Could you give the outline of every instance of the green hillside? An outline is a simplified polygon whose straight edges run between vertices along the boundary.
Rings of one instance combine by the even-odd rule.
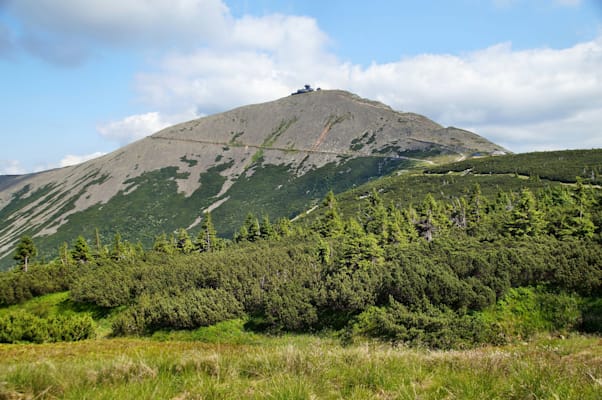
[[[491,157],[476,158],[439,166],[427,169],[427,173],[465,172],[475,174],[515,174],[562,182],[575,182],[577,176],[587,182],[598,184],[602,181],[602,149],[593,149],[591,150],[574,150],[539,152]]]
[[[540,330],[597,331],[600,327],[599,296],[602,291],[602,207],[602,190],[581,181],[568,185],[533,177],[527,178],[503,172],[497,175],[403,173],[379,179],[335,197],[329,193],[314,212],[292,224],[255,214],[248,203],[240,203],[241,220],[233,242],[216,238],[213,228],[203,223],[200,236],[181,229],[170,239],[168,235],[143,249],[122,236],[87,247],[85,238],[63,250],[58,258],[46,265],[32,265],[29,272],[17,270],[0,275],[0,304],[14,305],[43,294],[69,290],[71,300],[84,305],[120,311],[111,328],[115,334],[147,334],[163,329],[191,329],[231,318],[248,318],[250,330],[276,332],[336,330],[352,336],[363,335],[444,348],[496,342],[500,337],[511,338],[528,336]],[[256,168],[254,176],[266,185],[260,193],[272,195],[269,169]],[[528,314],[516,316],[508,305],[516,301],[520,307],[531,301]],[[221,216],[216,211],[212,219],[218,226]],[[541,308],[556,301],[558,308]],[[281,208],[272,197],[274,210]],[[441,326],[451,330],[443,334]]]
[[[201,174],[199,181],[201,186],[188,197],[178,191],[175,179],[183,177],[182,173],[172,167],[145,173],[136,178],[126,181],[126,188],[108,201],[69,216],[69,223],[59,227],[55,234],[36,238],[41,257],[49,260],[56,256],[58,247],[64,242],[70,243],[80,234],[91,241],[98,228],[100,239],[109,244],[117,233],[130,242],[141,242],[143,246],[150,247],[157,236],[163,232],[170,233],[182,227],[188,227],[195,218],[201,216],[203,210],[215,202],[227,198],[227,202],[214,211],[217,230],[222,237],[230,238],[242,223],[247,213],[267,214],[274,220],[281,217],[292,218],[300,212],[317,204],[329,190],[341,192],[355,186],[388,174],[397,169],[412,168],[418,162],[400,158],[364,157],[347,159],[343,157],[339,163],[331,163],[298,176],[295,171],[286,166],[263,165],[261,157],[248,166],[249,174],[238,178],[228,192],[220,197],[216,197],[226,179],[219,173],[232,164],[226,163],[213,167]],[[17,217],[8,217],[16,210],[23,208],[41,198],[47,197],[48,206],[57,200],[52,193],[53,187],[49,186],[32,193],[26,191],[14,197],[13,201],[0,211],[0,230],[8,229]],[[56,212],[57,216],[74,208],[73,203],[68,203]],[[5,268],[12,264],[11,257],[5,257],[0,264]],[[27,213],[43,213],[41,209],[30,209]],[[191,229],[191,234],[196,234],[200,226]],[[29,229],[22,233],[34,235]]]
[[[32,261],[28,267],[0,273],[0,344],[1,395],[8,398],[47,397],[133,398],[162,396],[166,398],[227,397],[244,392],[243,398],[310,398],[317,392],[328,398],[396,397],[400,392],[437,398],[450,393],[462,398],[598,398],[602,368],[597,343],[602,330],[602,189],[578,179],[569,184],[538,176],[506,173],[503,162],[488,174],[452,172],[448,169],[395,173],[334,196],[330,191],[307,216],[292,223],[255,214],[251,203],[238,202],[244,220],[233,226],[235,241],[219,239],[208,222],[198,226],[199,236],[181,229],[171,238],[167,234],[144,249],[121,237],[87,247],[85,237],[62,249],[58,257],[47,263]],[[280,184],[281,172],[257,165],[253,176],[239,192],[246,193],[257,183],[278,214],[287,212],[270,187]],[[336,186],[341,170],[333,169],[317,192]],[[375,165],[357,160],[343,173],[370,171]],[[131,183],[150,196],[153,176]],[[316,182],[308,178],[288,198],[299,196]],[[528,155],[511,156],[518,167],[533,160]],[[43,362],[31,367],[30,355],[44,351]],[[216,212],[211,216],[217,225],[223,216]],[[132,218],[130,223],[141,229],[145,224]],[[165,218],[178,222],[176,211]],[[582,152],[583,162],[592,152]],[[57,370],[68,371],[68,379]],[[254,392],[243,391],[251,384]],[[37,347],[26,343],[46,343]]]

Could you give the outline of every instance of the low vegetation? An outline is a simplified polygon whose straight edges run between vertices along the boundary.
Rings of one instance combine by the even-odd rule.
[[[0,345],[0,397],[11,399],[115,399],[363,399],[537,399],[598,400],[602,391],[602,348],[597,338],[571,337],[567,339],[539,338],[527,345],[520,344],[497,347],[485,347],[468,351],[431,351],[393,347],[377,343],[365,343],[344,347],[331,340],[312,336],[286,336],[278,338],[264,338],[254,344],[204,343],[193,341],[158,341],[138,339],[93,340],[72,344]]]
[[[516,174],[563,182],[575,182],[577,177],[595,184],[602,182],[602,149],[594,149],[590,150],[569,150],[550,152],[537,152],[524,154],[508,155],[501,157],[492,157],[476,158],[430,168],[426,171],[432,173],[445,173],[451,171],[459,172],[468,171],[477,174],[498,174],[505,173]]]
[[[216,215],[205,214],[195,236],[184,229],[157,236],[151,249],[116,236],[106,246],[97,231],[92,241],[82,236],[60,246],[57,258],[49,263],[31,262],[35,251],[31,238],[25,237],[14,256],[19,268],[0,274],[0,342],[22,344],[0,346],[9,361],[0,365],[6,395],[78,397],[88,389],[90,398],[110,397],[139,398],[229,398],[234,393],[246,398],[454,398],[599,398],[602,374],[598,335],[602,330],[602,190],[577,178],[573,184],[550,184],[536,177],[433,175],[389,177],[336,197],[331,191],[312,214],[294,223],[285,218],[272,222],[268,216],[249,213],[231,239],[220,237],[213,223]],[[83,349],[70,370],[75,379],[54,383],[51,368],[28,369],[26,357],[12,354],[27,342],[83,341],[72,348]],[[405,196],[397,183],[423,179],[448,181],[434,196],[422,186]],[[46,343],[41,346],[57,354],[47,362],[63,367],[61,344]],[[118,357],[124,346],[145,349]],[[105,343],[108,350],[96,354],[98,343]]]

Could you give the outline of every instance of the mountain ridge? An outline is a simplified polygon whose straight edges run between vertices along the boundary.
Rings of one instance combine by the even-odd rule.
[[[456,154],[462,157],[475,153],[492,153],[506,150],[475,134],[452,127],[446,128],[419,114],[394,111],[388,106],[341,90],[323,90],[241,107],[228,111],[174,125],[98,158],[73,166],[26,175],[0,179],[0,258],[8,256],[19,236],[28,234],[56,246],[56,240],[48,239],[70,224],[73,216],[94,209],[100,222],[102,212],[114,212],[112,204],[117,197],[123,198],[120,207],[127,206],[126,197],[138,191],[141,202],[147,199],[139,192],[144,189],[148,198],[162,203],[157,205],[166,221],[171,214],[186,227],[194,227],[204,210],[220,210],[229,221],[223,232],[229,234],[236,223],[230,213],[222,210],[239,201],[230,193],[235,185],[241,197],[245,193],[258,198],[257,202],[248,201],[250,211],[270,209],[270,204],[259,204],[259,199],[268,195],[254,193],[254,185],[269,191],[280,191],[280,196],[270,195],[274,202],[288,202],[291,193],[300,198],[299,206],[306,207],[325,193],[326,185],[309,181],[309,176],[318,181],[326,174],[330,177],[326,181],[341,189],[390,172],[400,166],[416,165],[443,154]],[[152,184],[163,189],[174,186],[162,199],[153,199]],[[106,237],[121,229],[119,220],[114,227],[99,227]],[[169,210],[169,198],[185,205],[186,210]],[[282,208],[276,217],[294,215],[292,207]],[[87,230],[73,226],[68,228],[73,232]],[[273,188],[262,185],[266,180],[273,183]],[[193,211],[194,199],[199,202]],[[172,227],[166,222],[165,229]]]

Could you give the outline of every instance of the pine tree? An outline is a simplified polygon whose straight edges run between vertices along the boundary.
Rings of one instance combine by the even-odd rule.
[[[542,232],[545,222],[542,211],[538,210],[535,198],[533,194],[529,189],[526,188],[521,191],[521,195],[518,201],[514,206],[510,214],[506,227],[507,231],[513,236],[537,236]]]
[[[210,212],[206,212],[202,221],[201,228],[198,234],[196,241],[196,246],[199,252],[212,252],[221,249],[220,241],[217,236],[217,232],[213,224]]]
[[[98,228],[95,228],[95,256],[99,258],[104,258],[106,257],[108,252],[106,247],[102,245],[102,243],[100,233]]]
[[[86,263],[91,259],[91,255],[89,246],[85,238],[79,235],[76,240],[71,251],[71,257],[76,261],[80,263]]]
[[[260,226],[258,218],[252,213],[248,213],[245,220],[244,225],[243,225],[246,230],[247,234],[246,236],[246,240],[253,242],[257,241],[261,236]],[[245,233],[242,230],[241,233]]]
[[[270,224],[269,216],[266,214],[267,215],[263,215],[260,225],[260,237],[263,239],[269,240],[273,240],[278,239],[278,236],[276,231],[271,223]]]
[[[367,211],[367,216],[365,226],[366,232],[373,234],[378,238],[380,243],[385,245],[389,240],[389,229],[391,226],[389,219],[389,214],[381,198],[376,189],[373,189],[370,198],[370,204]]]
[[[435,200],[433,196],[429,193],[425,197],[419,210],[417,229],[422,237],[428,241],[432,241],[436,233],[441,233],[446,230],[449,226],[450,221],[443,206]]]
[[[416,240],[418,238],[418,234],[414,226],[409,217],[410,212],[406,210],[403,212],[396,207],[391,203],[388,207],[388,211],[389,216],[387,229],[388,231],[388,242],[391,244],[405,245]]]
[[[378,263],[382,262],[384,253],[382,248],[379,246],[378,241],[375,235],[370,233],[365,232],[360,224],[355,218],[351,218],[346,222],[341,247],[341,256],[339,259],[339,265],[351,270],[356,269],[366,269],[371,267]]]
[[[63,242],[59,247],[58,252],[59,258],[63,266],[65,266],[71,264],[72,260],[71,255],[69,251],[69,246],[67,242]]]
[[[176,242],[176,246],[179,251],[185,254],[188,254],[194,251],[195,247],[188,233],[185,228],[181,228],[177,230]]]
[[[343,231],[344,224],[339,211],[338,204],[333,192],[329,191],[322,204],[326,209],[321,219],[314,225],[314,229],[324,237],[335,237],[340,235]]]
[[[234,235],[233,239],[235,243],[239,243],[244,241],[248,241],[249,237],[249,233],[247,227],[243,224],[238,231],[234,233]]]
[[[113,247],[112,245],[111,254],[111,258],[118,261],[124,259],[126,255],[126,251],[125,246],[122,240],[121,236],[119,232],[117,232],[114,236]]]
[[[168,239],[165,233],[161,234],[162,235],[157,236],[153,245],[153,249],[154,251],[166,254],[172,254],[175,252],[175,248],[172,243]]]
[[[316,250],[317,252],[318,259],[323,265],[327,265],[330,264],[331,257],[332,251],[329,243],[324,239],[322,237],[318,236],[318,242]]]
[[[291,222],[288,218],[282,217],[277,220],[277,221],[275,225],[276,234],[281,237],[287,237],[292,235],[293,233],[293,228]]]
[[[13,259],[19,262],[22,266],[23,272],[28,272],[28,267],[33,258],[37,256],[38,252],[33,240],[30,236],[25,235],[21,237],[20,241],[17,245]]]

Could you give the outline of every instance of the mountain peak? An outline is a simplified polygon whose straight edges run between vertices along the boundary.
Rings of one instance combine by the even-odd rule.
[[[457,158],[503,150],[498,146],[472,133],[454,128],[445,128],[422,115],[394,111],[387,105],[341,90],[318,90],[284,97],[274,101],[246,106],[172,126],[106,155],[79,165],[0,181],[0,258],[8,256],[20,234],[27,232],[53,248],[60,242],[97,228],[108,237],[117,230],[126,238],[147,243],[157,234],[181,227],[196,228],[203,210],[213,210],[220,216],[218,226],[222,232],[230,233],[247,211],[269,212],[272,217],[292,216],[319,199],[330,189],[343,190],[399,168],[406,168],[434,157],[445,155]]]

